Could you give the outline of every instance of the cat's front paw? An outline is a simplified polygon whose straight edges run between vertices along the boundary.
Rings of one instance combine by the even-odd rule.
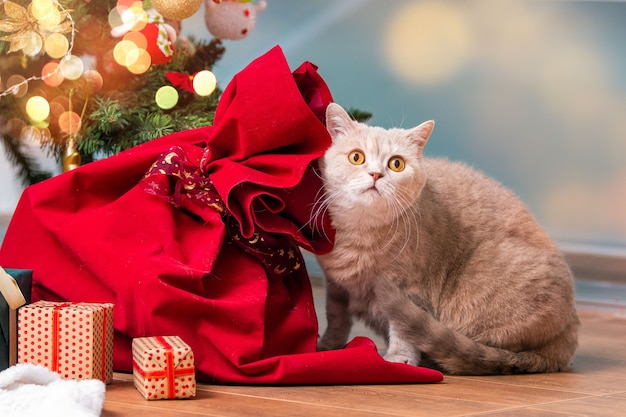
[[[383,357],[384,359],[389,362],[403,363],[415,366],[417,366],[419,362],[419,358],[416,358],[413,356],[401,353],[389,353]]]
[[[323,337],[318,340],[317,347],[317,351],[324,351],[340,349],[345,346],[345,341],[337,339],[327,337]]]

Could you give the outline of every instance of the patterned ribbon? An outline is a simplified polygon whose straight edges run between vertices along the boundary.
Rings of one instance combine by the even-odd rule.
[[[195,375],[195,370],[193,367],[187,368],[175,368],[173,348],[162,336],[157,336],[156,339],[164,348],[166,352],[166,362],[165,369],[152,371],[144,371],[134,359],[133,362],[133,367],[145,380],[166,378],[168,389],[168,398],[175,398],[175,378],[178,377]]]
[[[222,220],[226,226],[226,230],[232,242],[251,255],[258,259],[265,267],[269,274],[281,276],[290,274],[299,269],[304,263],[302,255],[297,245],[286,236],[267,232],[257,227],[250,238],[242,236],[240,226],[237,220],[228,209],[225,203],[221,198],[208,175],[202,167],[206,166],[209,159],[210,148],[206,147],[199,161],[192,161],[181,146],[174,146],[160,156],[144,176],[143,180],[144,190],[149,193],[159,197],[176,207],[190,212],[203,218],[204,209],[209,208],[220,213]]]

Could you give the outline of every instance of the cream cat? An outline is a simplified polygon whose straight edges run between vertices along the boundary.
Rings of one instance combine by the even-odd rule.
[[[388,340],[387,360],[437,368],[452,374],[490,374],[562,371],[569,367],[576,348],[579,322],[574,305],[573,277],[559,250],[514,194],[495,181],[464,165],[446,160],[423,158],[422,152],[435,124],[429,121],[409,130],[372,127],[353,121],[339,105],[331,103],[326,110],[327,126],[333,143],[319,162],[325,191],[317,214],[327,209],[337,234],[333,252],[317,258],[326,276],[328,327],[318,343],[318,350],[338,349],[347,342],[354,316],[361,319]]]

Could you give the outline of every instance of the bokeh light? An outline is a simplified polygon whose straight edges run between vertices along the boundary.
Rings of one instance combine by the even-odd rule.
[[[423,85],[435,85],[448,80],[460,71],[471,55],[473,46],[472,35],[469,23],[463,13],[455,3],[427,1],[425,2],[410,2],[399,8],[390,20],[384,44],[384,52],[387,57],[387,61],[393,71],[403,79],[412,84]]]
[[[79,131],[82,125],[80,117],[78,114],[72,111],[66,111],[60,115],[58,122],[61,131],[69,135],[71,135]]]
[[[131,73],[136,74],[141,74],[146,72],[150,68],[151,64],[151,57],[145,49],[137,48],[132,52],[135,56],[132,64],[127,66],[127,68]]]
[[[55,61],[51,61],[43,66],[41,75],[44,83],[51,87],[56,87],[60,86],[63,82],[65,78],[62,72],[59,67],[59,63]]]
[[[50,129],[46,128],[44,128],[40,129],[40,131],[41,136],[40,143],[44,145],[54,142],[53,141],[52,135]]]
[[[52,58],[58,59],[64,56],[67,52],[69,48],[69,42],[67,38],[62,34],[58,33],[53,33],[46,38],[45,43],[45,50],[48,55]]]
[[[78,56],[72,55],[66,58],[65,58],[60,61],[60,66],[64,77],[69,80],[77,80],[83,74],[84,66],[82,61]]]
[[[148,43],[146,38],[144,34],[140,32],[132,31],[123,36],[123,40],[130,41],[135,44],[138,48],[143,49],[147,49]]]
[[[40,129],[34,126],[30,125],[26,125],[21,131],[20,138],[24,141],[39,145],[41,144],[41,133]]]
[[[6,132],[10,134],[15,137],[20,137],[21,133],[23,129],[26,125],[22,119],[18,118],[12,118],[8,120],[3,128],[3,132]]]
[[[144,28],[148,21],[148,15],[144,9],[141,2],[134,2],[128,9],[124,10],[121,14],[122,22],[129,27],[131,31],[138,31]]]
[[[28,85],[25,78],[20,75],[16,74],[9,77],[6,82],[6,89],[12,89],[12,93],[17,97],[23,97],[28,91]]]
[[[194,90],[198,95],[203,96],[207,96],[211,94],[215,90],[216,86],[216,77],[212,72],[207,70],[203,70],[194,75],[193,82],[193,86]]]
[[[51,100],[50,101],[50,120],[57,124],[60,117],[63,113],[69,109],[69,99],[64,96],[58,96]]]
[[[88,70],[83,73],[83,77],[87,91],[87,94],[92,95],[96,94],[98,92],[102,89],[104,81],[102,75],[98,71],[94,70]]]
[[[116,44],[113,51],[113,55],[116,62],[120,65],[126,67],[135,63],[139,55],[137,51],[138,49],[137,45],[133,42],[129,40],[122,40]]]
[[[179,94],[175,88],[171,86],[161,86],[157,91],[155,95],[155,101],[159,107],[165,110],[173,108],[177,103],[179,98]]]
[[[24,54],[30,56],[34,56],[40,53],[43,47],[43,39],[37,33],[33,31],[28,32],[23,34],[21,40],[22,50]]]
[[[28,116],[31,120],[37,122],[45,120],[49,116],[50,110],[50,106],[48,102],[44,97],[40,96],[33,96],[27,100],[25,109]]]
[[[61,21],[61,17],[60,13],[58,9],[52,0],[33,0],[31,3],[31,12],[33,16],[37,19],[38,23],[45,28],[53,28],[57,26]]]

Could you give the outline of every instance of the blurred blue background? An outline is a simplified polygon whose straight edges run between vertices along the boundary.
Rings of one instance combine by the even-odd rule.
[[[549,233],[563,245],[585,244],[626,251],[626,3],[597,1],[522,1],[482,0],[470,1],[366,0],[318,1],[268,0],[268,8],[258,15],[256,27],[244,41],[225,41],[226,53],[213,70],[222,88],[246,64],[279,43],[293,68],[307,60],[316,64],[338,103],[374,113],[370,123],[386,127],[411,127],[432,118],[437,125],[424,154],[463,161],[491,175],[519,194]],[[0,213],[11,213],[21,190],[5,160],[0,159]],[[182,22],[182,34],[209,39],[202,11]]]

